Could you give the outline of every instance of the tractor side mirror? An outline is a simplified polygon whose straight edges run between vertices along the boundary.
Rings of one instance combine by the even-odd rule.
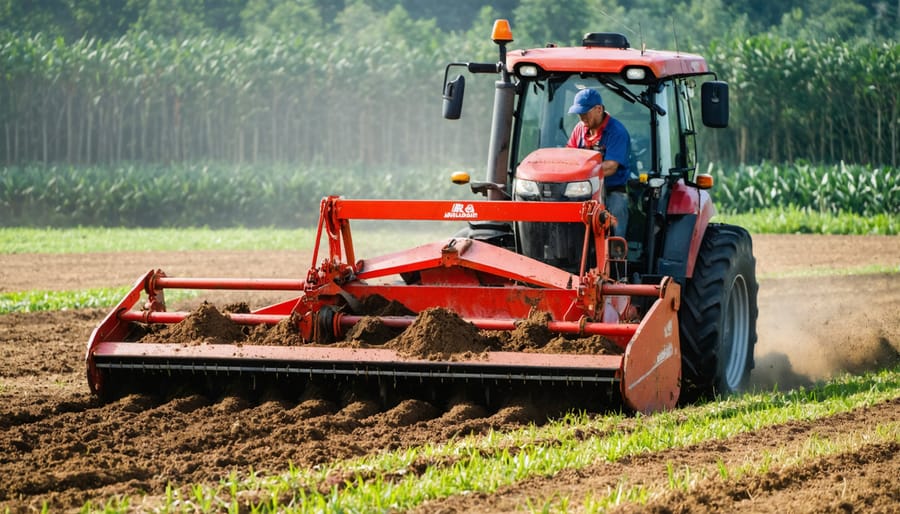
[[[465,78],[461,75],[457,75],[455,79],[445,81],[443,95],[443,118],[451,120],[459,119],[461,115],[465,85]]]
[[[727,128],[729,115],[728,98],[728,83],[720,81],[709,81],[702,84],[701,89],[701,99],[702,117],[704,125],[714,128]]]

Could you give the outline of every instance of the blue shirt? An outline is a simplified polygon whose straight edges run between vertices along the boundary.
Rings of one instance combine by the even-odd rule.
[[[619,166],[615,174],[604,178],[604,183],[607,188],[624,186],[630,175],[628,164],[630,160],[630,137],[627,130],[621,122],[611,116],[607,115],[607,119],[602,131],[599,141],[590,146],[585,145],[585,138],[587,129],[583,122],[579,122],[574,128],[568,143],[569,147],[593,149],[602,152],[604,160],[611,160],[617,162]]]

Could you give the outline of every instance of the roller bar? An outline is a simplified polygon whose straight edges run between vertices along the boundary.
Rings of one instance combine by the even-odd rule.
[[[447,380],[483,380],[578,383],[618,383],[622,356],[524,353],[514,352],[485,352],[469,360],[443,361],[409,358],[389,349],[319,347],[315,346],[290,347],[208,344],[192,346],[141,343],[109,342],[98,344],[93,353],[96,367],[101,369],[167,373],[171,372],[197,374],[240,374],[251,373],[291,376],[333,376],[407,378]]]
[[[614,323],[550,321],[546,325],[551,332],[568,334],[599,335],[614,337],[631,337],[637,329],[638,324],[612,324]],[[179,323],[189,316],[188,312],[125,311],[119,314],[119,319],[123,321],[166,324]],[[290,316],[271,314],[232,313],[223,313],[237,324],[256,325],[263,324],[274,325]],[[512,319],[493,319],[473,318],[464,320],[483,330],[513,330],[524,320]],[[386,327],[403,328],[410,326],[415,320],[415,316],[376,316]],[[362,320],[365,316],[339,315],[340,323],[345,328],[354,326]]]
[[[158,289],[175,288],[217,290],[246,290],[269,291],[303,291],[307,284],[305,280],[287,279],[267,279],[215,278],[183,278],[159,276],[153,279],[152,286]]]

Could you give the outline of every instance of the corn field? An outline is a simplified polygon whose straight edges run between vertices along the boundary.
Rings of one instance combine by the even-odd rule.
[[[0,226],[59,227],[89,226],[100,227],[287,227],[291,228],[313,226],[318,218],[320,201],[324,196],[337,195],[359,198],[472,198],[469,189],[451,184],[449,170],[425,170],[417,168],[377,168],[358,166],[334,168],[312,167],[301,169],[286,165],[172,164],[171,165],[71,166],[50,166],[0,167]]]
[[[468,187],[455,186],[449,182],[450,169],[405,167],[375,168],[361,165],[336,168],[271,165],[193,164],[178,165],[56,166],[0,167],[0,218],[3,226],[38,227],[104,226],[109,227],[308,227],[316,223],[320,198],[332,194],[355,198],[473,199]],[[859,165],[817,166],[807,165],[781,166],[768,165],[713,169],[716,185],[711,191],[720,213],[747,213],[770,209],[798,209],[831,215],[851,214],[862,217],[886,216],[895,220],[900,216],[900,185],[896,168],[874,168]]]
[[[732,117],[729,130],[713,144],[718,160],[741,163],[810,161],[835,163],[840,162],[900,166],[900,44],[855,44],[831,41],[795,41],[766,36],[758,36],[726,45],[714,44],[707,54],[714,67],[731,86]]]
[[[716,184],[712,190],[712,196],[720,210],[736,213],[743,213],[772,208],[802,208],[821,213],[835,214],[850,213],[865,216],[873,216],[881,214],[900,215],[900,182],[897,168],[874,168],[867,166],[840,164],[836,166],[814,166],[803,162],[792,166],[765,164],[757,166],[744,166],[734,170],[717,169],[713,173]]]
[[[477,77],[469,82],[464,119],[451,123],[441,119],[441,81],[445,64],[452,61],[489,61],[497,58],[493,45],[453,33],[433,44],[411,44],[399,38],[314,40],[278,38],[243,40],[212,36],[173,41],[137,34],[111,41],[84,39],[69,43],[40,36],[17,36],[0,34],[0,164],[21,165],[37,162],[87,165],[129,162],[160,163],[209,161],[238,163],[291,162],[330,167],[362,162],[371,165],[479,165],[486,156],[492,87],[490,77]],[[900,44],[804,43],[762,36],[715,44],[699,51],[709,57],[711,68],[732,85],[732,128],[705,133],[702,154],[707,161],[741,163],[811,161],[900,166]]]
[[[33,162],[83,164],[127,162],[181,162],[212,160],[240,163],[268,161],[343,164],[358,162],[403,164],[428,162],[461,147],[486,146],[486,137],[473,138],[473,130],[439,131],[428,127],[440,123],[443,66],[451,53],[466,54],[465,48],[445,48],[440,52],[410,47],[401,41],[362,45],[344,41],[264,40],[242,41],[220,37],[198,38],[178,42],[154,39],[145,33],[108,42],[82,39],[70,45],[40,37],[6,39],[0,46],[0,125],[2,132],[0,160],[8,164]],[[472,117],[471,123],[488,124]]]

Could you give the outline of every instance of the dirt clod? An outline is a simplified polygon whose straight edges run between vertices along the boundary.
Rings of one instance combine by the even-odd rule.
[[[360,314],[364,314],[376,316],[414,316],[416,313],[401,303],[395,300],[389,300],[376,294],[365,297],[361,303],[361,310]]]
[[[221,312],[211,303],[203,302],[197,309],[189,314],[185,319],[178,323],[150,333],[141,338],[140,342],[148,343],[219,344],[225,344],[243,341],[246,337],[248,330],[233,321]]]
[[[486,350],[487,346],[477,328],[472,324],[465,321],[456,314],[444,308],[430,308],[421,312],[412,324],[398,337],[388,342],[385,346],[396,350],[403,356],[433,360],[466,359]]]
[[[548,322],[552,319],[548,313],[539,311],[533,311],[528,318],[521,321],[517,324],[515,329],[509,335],[509,340],[506,344],[505,348],[509,351],[518,351],[533,350],[545,347],[553,336],[547,326]]]
[[[295,313],[290,316],[280,321],[275,326],[258,325],[251,330],[246,342],[248,344],[279,346],[292,346],[305,344],[298,329],[299,315]]]
[[[402,329],[388,327],[380,318],[373,316],[366,316],[349,330],[345,338],[350,346],[369,345],[375,345],[382,344],[400,334]]]
[[[569,338],[559,335],[552,339],[542,348],[538,351],[545,353],[593,354],[598,355],[619,355],[624,352],[622,348],[606,338],[597,335],[581,338]]]

